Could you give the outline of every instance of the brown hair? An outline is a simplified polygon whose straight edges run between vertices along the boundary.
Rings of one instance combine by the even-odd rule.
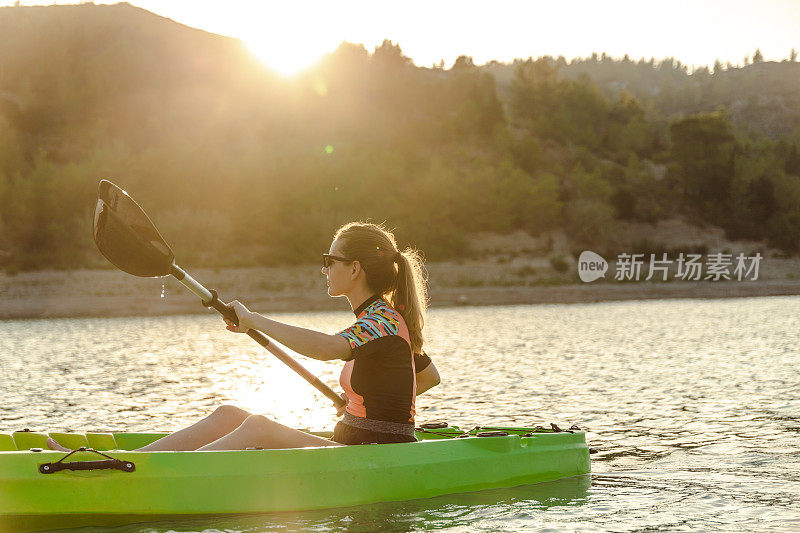
[[[343,254],[348,258],[359,261],[365,273],[368,287],[377,294],[386,298],[389,302],[402,316],[408,327],[412,350],[416,353],[420,353],[423,345],[422,331],[428,304],[427,287],[427,280],[424,274],[424,260],[419,252],[410,248],[399,251],[393,234],[381,225],[359,222],[351,222],[339,228],[335,234],[335,239],[341,239]]]

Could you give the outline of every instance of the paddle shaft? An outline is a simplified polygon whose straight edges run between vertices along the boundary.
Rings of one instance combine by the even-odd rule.
[[[313,386],[332,401],[337,408],[345,406],[345,402],[342,398],[299,363],[272,342],[269,338],[259,331],[252,329],[248,329],[247,334],[285,364],[291,368]],[[170,267],[170,274],[199,297],[205,305],[212,307],[229,320],[238,325],[238,318],[235,312],[227,303],[217,298],[215,294],[210,291],[175,264]]]

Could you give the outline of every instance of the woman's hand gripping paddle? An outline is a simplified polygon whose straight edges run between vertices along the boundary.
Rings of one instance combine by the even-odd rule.
[[[160,277],[171,275],[199,297],[205,306],[216,310],[231,322],[238,323],[236,312],[225,302],[219,299],[216,291],[207,289],[176,265],[173,252],[144,211],[125,191],[109,181],[102,180],[99,186],[93,231],[94,239],[101,253],[120,270],[141,277]],[[246,333],[297,373],[332,401],[338,409],[346,404],[343,399],[306,369],[273,343],[261,332],[251,329]]]

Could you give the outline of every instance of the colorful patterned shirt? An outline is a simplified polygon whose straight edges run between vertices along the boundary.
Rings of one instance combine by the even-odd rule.
[[[340,375],[340,383],[348,398],[347,413],[358,418],[413,425],[415,413],[414,402],[416,393],[415,358],[425,366],[431,362],[424,354],[415,357],[412,353],[408,329],[402,316],[383,298],[374,295],[355,310],[357,320],[353,325],[338,334],[348,340],[352,351]]]

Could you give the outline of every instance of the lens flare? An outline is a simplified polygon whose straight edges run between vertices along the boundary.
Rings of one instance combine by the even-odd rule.
[[[325,81],[316,77],[312,83],[313,88],[315,93],[319,96],[323,97],[328,94],[328,87]]]

